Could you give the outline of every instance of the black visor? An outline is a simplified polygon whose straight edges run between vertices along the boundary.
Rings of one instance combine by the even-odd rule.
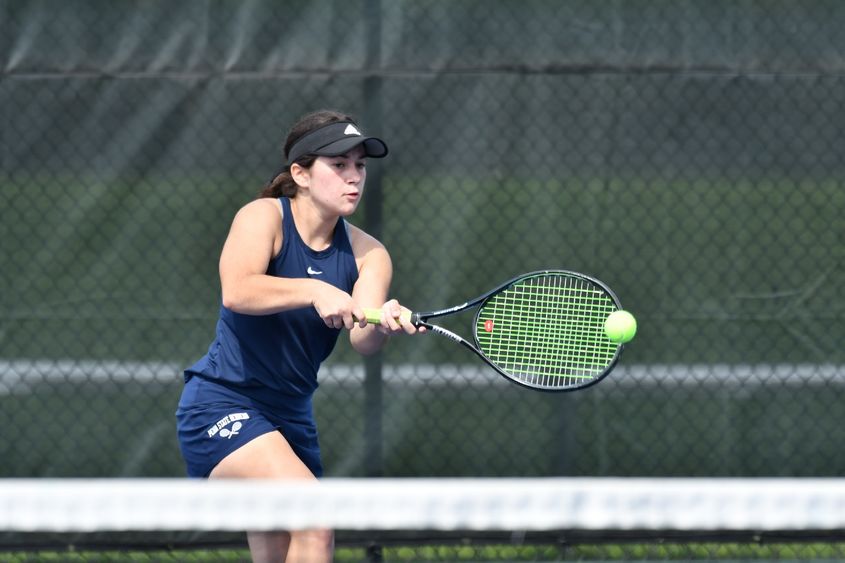
[[[305,155],[326,156],[337,156],[345,154],[358,145],[363,145],[366,157],[381,158],[388,154],[388,148],[382,140],[374,137],[365,137],[353,123],[347,122],[336,122],[322,127],[305,135],[295,142],[291,148],[287,157],[288,163],[292,164]]]

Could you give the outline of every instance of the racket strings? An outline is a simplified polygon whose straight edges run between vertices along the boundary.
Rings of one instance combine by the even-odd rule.
[[[542,387],[563,387],[583,385],[587,381],[599,376],[612,364],[618,348],[604,333],[604,321],[616,307],[614,300],[601,288],[583,278],[565,274],[545,274],[521,280],[488,300],[479,312],[476,337],[482,352],[501,369],[520,381]]]

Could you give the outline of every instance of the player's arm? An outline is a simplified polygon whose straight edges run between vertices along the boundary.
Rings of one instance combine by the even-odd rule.
[[[258,199],[244,206],[235,217],[223,248],[219,264],[223,304],[235,312],[258,315],[303,307],[314,306],[327,325],[338,328],[342,326],[353,327],[353,317],[363,313],[355,304],[350,295],[322,281],[304,278],[285,278],[266,275],[269,262],[282,246],[281,210],[277,201],[272,199]]]
[[[393,274],[392,263],[389,254],[382,244],[356,227],[350,225],[350,235],[359,270],[359,277],[353,289],[352,296],[356,303],[363,307],[382,309],[382,321],[380,325],[369,324],[362,328],[357,325],[350,333],[350,340],[354,349],[364,355],[375,353],[384,345],[388,335],[401,332],[412,334],[418,331],[406,318],[400,318],[403,312],[410,312],[394,299],[388,300],[388,293]]]

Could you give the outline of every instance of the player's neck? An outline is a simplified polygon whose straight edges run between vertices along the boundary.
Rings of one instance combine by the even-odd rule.
[[[331,245],[338,220],[337,216],[325,216],[306,198],[297,197],[291,199],[291,210],[299,236],[308,247],[318,251],[324,250]]]

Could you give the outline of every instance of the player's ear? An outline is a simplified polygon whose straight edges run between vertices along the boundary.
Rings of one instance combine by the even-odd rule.
[[[290,167],[290,172],[291,176],[296,184],[301,187],[310,187],[310,171],[307,169],[296,163],[293,163]]]

